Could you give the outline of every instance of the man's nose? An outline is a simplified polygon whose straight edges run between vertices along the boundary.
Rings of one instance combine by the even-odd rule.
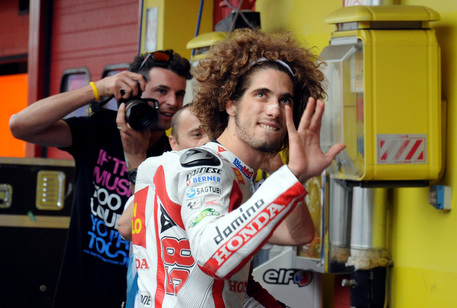
[[[272,101],[272,102],[266,105],[266,113],[271,116],[275,117],[279,115],[280,113],[280,105],[279,101],[275,100]]]
[[[175,94],[173,94],[169,93],[171,94],[167,97],[166,103],[171,106],[175,107],[177,109],[181,107],[180,105],[179,107],[179,100]]]

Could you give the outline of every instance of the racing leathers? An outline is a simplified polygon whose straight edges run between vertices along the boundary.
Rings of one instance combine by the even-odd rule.
[[[250,294],[246,294],[251,259],[267,240],[273,231],[292,209],[303,201],[306,192],[303,186],[285,165],[270,176],[255,193],[253,184],[254,170],[217,142],[210,142],[202,147],[175,152],[168,152],[159,157],[149,158],[140,165],[137,176],[132,225],[132,241],[139,277],[138,283],[143,307],[241,307]]]

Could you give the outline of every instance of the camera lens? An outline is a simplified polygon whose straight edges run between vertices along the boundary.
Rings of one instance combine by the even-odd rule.
[[[146,101],[139,99],[133,99],[128,102],[126,109],[126,120],[132,128],[139,131],[143,131],[148,129],[157,123],[157,113],[155,109],[149,105]]]

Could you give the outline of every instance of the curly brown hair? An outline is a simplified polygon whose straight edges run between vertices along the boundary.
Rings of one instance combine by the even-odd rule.
[[[200,60],[193,74],[196,80],[195,94],[192,109],[201,122],[203,129],[211,139],[219,137],[226,127],[228,122],[228,115],[225,110],[227,102],[231,100],[237,101],[244,93],[247,88],[246,83],[249,83],[249,76],[261,66],[274,67],[289,74],[288,70],[274,60],[280,60],[286,63],[293,70],[294,96],[293,112],[295,125],[297,126],[310,96],[320,100],[326,96],[323,84],[325,78],[319,67],[323,62],[317,63],[317,57],[308,49],[301,47],[289,32],[274,33],[268,34],[258,30],[252,30],[247,29],[237,29],[232,37],[213,45],[204,59]],[[256,63],[259,58],[266,58],[272,62]],[[287,145],[286,139],[283,147]]]

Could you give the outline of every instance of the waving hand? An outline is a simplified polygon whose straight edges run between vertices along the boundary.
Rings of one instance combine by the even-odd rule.
[[[287,126],[289,137],[289,160],[288,167],[297,177],[301,183],[305,183],[310,178],[321,174],[323,170],[329,166],[338,153],[345,149],[345,144],[334,144],[327,153],[323,153],[320,146],[320,134],[322,118],[325,106],[322,101],[309,98],[307,105],[299,124],[298,129],[294,126],[291,107],[287,106],[286,113]]]

